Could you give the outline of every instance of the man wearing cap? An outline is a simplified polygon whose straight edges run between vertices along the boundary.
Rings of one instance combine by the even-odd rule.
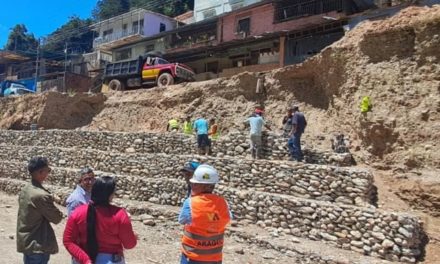
[[[91,191],[93,184],[95,181],[95,176],[93,171],[90,167],[86,167],[81,169],[78,176],[77,181],[77,185],[75,189],[66,200],[66,205],[68,212],[68,216],[72,215],[71,214],[78,206],[89,203],[91,198]]]
[[[193,176],[190,180],[192,191],[191,197],[187,198],[182,207],[179,217],[179,223],[184,224],[184,231],[181,250],[182,251],[181,264],[196,264],[201,263],[218,264],[222,264],[222,252],[224,240],[224,233],[226,228],[232,217],[227,203],[225,199],[213,193],[216,184],[219,180],[219,176],[217,170],[213,167],[202,163],[195,171]]]
[[[288,145],[292,160],[301,161],[303,160],[303,154],[301,148],[301,140],[300,142],[301,137],[304,132],[307,125],[307,122],[303,113],[299,111],[299,107],[297,106],[293,106],[292,108],[294,115],[293,113],[292,120],[292,129],[289,136]]]
[[[191,185],[190,180],[193,176],[194,172],[200,164],[199,162],[195,161],[188,161],[181,170],[181,172],[186,182],[188,187],[187,190],[187,198],[191,196]]]
[[[268,130],[271,130],[270,126],[268,126],[262,116],[263,116],[263,110],[262,110],[258,108],[255,110],[255,114],[243,122],[250,125],[250,134],[251,152],[252,158],[257,159],[261,157],[262,143],[262,130],[264,125]]]

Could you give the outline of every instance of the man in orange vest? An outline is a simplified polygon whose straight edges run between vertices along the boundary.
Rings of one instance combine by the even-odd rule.
[[[182,251],[181,264],[222,264],[222,253],[225,229],[232,217],[227,203],[225,199],[213,193],[216,184],[219,180],[219,174],[215,168],[205,164],[201,164],[195,171],[191,180],[190,179],[192,191],[191,197],[187,198],[184,203],[179,216],[179,223],[184,224],[184,231],[181,249]]]

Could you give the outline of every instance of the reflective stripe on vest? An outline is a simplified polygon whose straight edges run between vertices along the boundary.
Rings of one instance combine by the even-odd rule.
[[[224,240],[224,231],[226,226],[230,220],[229,210],[226,201],[221,197],[214,194],[202,194],[191,197],[191,224],[185,225],[182,241],[182,253],[190,259],[194,261],[215,262],[222,261],[222,252]]]
[[[224,238],[224,234],[217,235],[209,237],[202,236],[188,232],[189,231],[184,230],[184,235],[192,239],[197,240],[206,241],[223,240]]]
[[[194,247],[188,246],[190,245],[183,244],[182,247],[183,247],[185,251],[193,253],[199,255],[207,255],[218,254],[222,252],[223,246],[222,244],[220,247],[209,249],[199,249]]]

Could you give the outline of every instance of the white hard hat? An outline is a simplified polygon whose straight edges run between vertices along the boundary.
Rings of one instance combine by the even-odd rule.
[[[203,164],[199,166],[198,166],[196,170],[194,172],[193,176],[190,180],[191,183],[208,184],[215,184],[219,182],[219,175],[216,169],[209,165]]]

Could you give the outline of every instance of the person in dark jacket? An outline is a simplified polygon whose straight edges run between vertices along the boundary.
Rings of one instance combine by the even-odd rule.
[[[301,161],[303,161],[303,154],[301,148],[301,137],[304,132],[307,125],[307,122],[303,113],[299,111],[299,107],[297,106],[293,106],[292,109],[293,113],[292,120],[292,129],[289,136],[288,145],[292,160]]]
[[[31,176],[31,182],[22,189],[19,195],[19,207],[17,221],[17,251],[24,254],[24,264],[44,264],[48,263],[51,254],[58,254],[58,246],[54,231],[50,223],[59,224],[63,217],[63,213],[55,206],[52,195],[42,185],[51,171],[47,158],[43,157],[34,157],[29,161],[28,170]]]

